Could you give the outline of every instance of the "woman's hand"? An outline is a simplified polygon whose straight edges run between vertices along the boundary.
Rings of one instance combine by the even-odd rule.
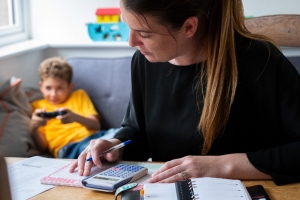
[[[162,167],[153,174],[151,179],[148,180],[149,183],[159,182],[164,183],[181,181],[187,179],[196,177],[211,176],[216,176],[217,173],[219,173],[218,167],[216,166],[216,162],[218,158],[217,156],[213,156],[209,157],[205,156],[187,156],[182,158],[173,160],[170,161],[165,163]],[[185,178],[183,177],[185,174]]]
[[[230,154],[219,156],[188,156],[178,159],[172,160],[166,163],[157,171],[153,174],[151,179],[148,180],[149,183],[153,183],[157,182],[166,183],[181,181],[187,179],[201,177],[215,177],[220,178],[243,179],[270,179],[270,176],[259,171],[250,163],[245,153],[241,153],[239,154]]]
[[[116,145],[121,143],[121,141],[117,139],[112,139],[108,141],[108,140],[99,139],[97,140],[92,140],[85,150],[85,151],[81,152],[77,160],[73,162],[69,170],[70,172],[74,172],[77,167],[78,169],[78,174],[81,176],[86,176],[90,175],[91,169],[94,164],[99,168],[101,168],[102,164],[101,159],[104,160],[104,159],[110,162],[112,162],[118,160],[122,155],[123,151],[124,150],[120,149],[104,154],[101,158],[99,157],[100,153]],[[92,156],[92,161],[87,161],[85,160]]]

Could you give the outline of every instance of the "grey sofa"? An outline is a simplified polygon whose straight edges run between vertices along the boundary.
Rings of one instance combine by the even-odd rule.
[[[106,130],[110,128],[116,128],[120,127],[128,105],[131,89],[131,75],[130,71],[131,61],[131,57],[124,57],[120,58],[71,58],[67,59],[70,64],[73,68],[74,72],[73,80],[75,85],[75,89],[84,89],[90,97],[96,109],[101,117],[102,130]],[[42,153],[38,151],[37,147],[32,138],[29,127],[29,123],[32,112],[30,102],[34,100],[42,98],[40,91],[35,88],[23,88],[21,79],[17,79],[12,77],[0,85],[0,99],[1,103],[0,108],[0,155],[11,157],[29,157],[37,155],[51,157],[50,153]]]
[[[289,61],[294,65],[298,72],[300,72],[300,57],[288,57]]]
[[[101,117],[102,130],[106,130],[110,128],[116,128],[120,127],[128,104],[131,90],[131,75],[130,71],[131,61],[131,57],[122,57],[120,58],[71,58],[67,59],[69,64],[73,67],[74,72],[73,81],[75,85],[74,89],[84,89],[91,99],[96,109]]]

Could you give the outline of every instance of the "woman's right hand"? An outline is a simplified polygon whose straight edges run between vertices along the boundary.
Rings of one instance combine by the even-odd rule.
[[[100,158],[99,156],[101,152],[102,152],[112,147],[121,143],[121,141],[117,139],[106,140],[100,139],[96,139],[98,140],[91,140],[90,144],[89,144],[83,152],[79,155],[78,159],[73,162],[69,170],[71,173],[78,169],[78,175],[82,176],[86,176],[90,175],[91,169],[94,164],[100,169],[102,167],[102,163],[101,160],[106,160],[110,162],[113,162],[117,160],[121,157],[123,152],[123,148],[107,153]],[[85,161],[90,157],[92,157],[92,161]]]

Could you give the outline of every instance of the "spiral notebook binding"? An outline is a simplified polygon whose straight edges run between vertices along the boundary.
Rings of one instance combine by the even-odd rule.
[[[194,188],[196,188],[196,184],[193,184],[196,182],[191,180],[188,182],[189,187],[192,192],[191,193],[191,199],[194,200],[200,199],[198,194],[195,194],[194,192]]]
[[[197,185],[194,183],[196,182],[191,180],[188,184],[189,184],[191,188],[197,188]]]
[[[196,188],[196,185],[191,182],[193,181],[189,180],[185,180],[187,181],[182,181],[176,182],[176,186],[177,198],[179,200],[196,200],[200,199],[198,194],[195,194],[194,192],[194,188]]]
[[[192,185],[196,186],[197,185],[196,182],[197,181],[191,180]]]

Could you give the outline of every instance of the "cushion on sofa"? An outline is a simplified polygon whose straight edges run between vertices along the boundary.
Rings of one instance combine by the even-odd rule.
[[[300,73],[300,57],[287,57],[290,62],[292,63],[299,73]]]
[[[31,107],[29,103],[28,99],[21,85],[22,80],[14,77],[12,77],[0,86],[0,153],[5,156],[18,157],[27,157],[37,155],[40,153],[37,149],[29,130],[29,123],[31,115]]]
[[[116,128],[120,127],[128,105],[131,89],[131,61],[132,57],[106,58],[93,58],[81,57],[75,58],[76,57],[67,59],[69,64],[73,67],[73,81],[75,86],[74,89],[84,89],[91,99],[97,111],[101,117],[102,130],[106,130],[110,128]]]

